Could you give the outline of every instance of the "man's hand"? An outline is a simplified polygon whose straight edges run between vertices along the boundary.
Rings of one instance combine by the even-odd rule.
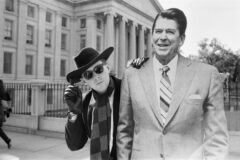
[[[129,60],[127,64],[127,68],[131,66],[138,69],[142,67],[141,66],[150,58],[146,57],[141,57],[143,58],[138,58],[131,60]]]
[[[66,89],[65,90],[64,94],[64,98],[68,106],[70,112],[75,113],[73,114],[78,114],[82,113],[82,93],[80,89],[79,88],[79,87],[71,85],[68,85]]]

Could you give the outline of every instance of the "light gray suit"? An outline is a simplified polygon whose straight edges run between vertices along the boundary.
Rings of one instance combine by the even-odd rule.
[[[179,55],[172,99],[165,124],[164,126],[160,114],[160,107],[158,104],[158,99],[153,68],[152,59],[149,59],[140,69],[128,68],[125,73],[122,82],[118,131],[117,138],[117,150],[118,160],[137,159],[135,160],[148,159],[183,160],[189,159],[194,160],[212,159],[217,160],[224,159],[228,152],[228,137],[227,126],[223,103],[223,92],[218,71],[212,66],[192,61]]]

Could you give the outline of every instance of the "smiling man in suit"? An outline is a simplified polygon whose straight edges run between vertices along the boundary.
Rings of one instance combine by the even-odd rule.
[[[191,160],[221,160],[225,158],[228,152],[228,136],[226,119],[224,110],[223,95],[223,90],[219,73],[215,67],[188,59],[179,54],[179,48],[183,45],[185,38],[185,33],[187,22],[185,15],[180,9],[172,8],[163,11],[156,16],[152,28],[153,56],[138,70],[131,67],[126,70],[122,82],[117,139],[117,152],[118,160],[138,159]]]

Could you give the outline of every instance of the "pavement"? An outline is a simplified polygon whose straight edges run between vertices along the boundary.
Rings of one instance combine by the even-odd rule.
[[[63,134],[59,136],[59,135],[54,137],[54,135],[38,134],[21,133],[14,131],[6,131],[7,135],[12,139],[12,148],[8,149],[6,144],[0,140],[0,160],[89,160],[89,142],[83,149],[79,151],[70,151],[67,147]],[[229,132],[230,136],[230,153],[227,160],[240,160],[240,132]]]

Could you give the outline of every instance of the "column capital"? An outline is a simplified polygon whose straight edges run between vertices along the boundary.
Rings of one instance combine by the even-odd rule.
[[[145,27],[145,31],[146,33],[150,33],[151,35],[151,29],[147,27]]]
[[[114,17],[118,17],[117,16],[116,12],[112,11],[105,11],[104,14],[105,16],[110,15]]]
[[[134,21],[130,20],[132,21],[130,22],[132,26],[133,26],[137,27],[138,25],[138,23]]]
[[[147,29],[147,27],[143,25],[140,25],[141,30],[143,30],[145,32]]]
[[[125,22],[128,22],[129,21],[127,17],[121,16],[121,20]]]

